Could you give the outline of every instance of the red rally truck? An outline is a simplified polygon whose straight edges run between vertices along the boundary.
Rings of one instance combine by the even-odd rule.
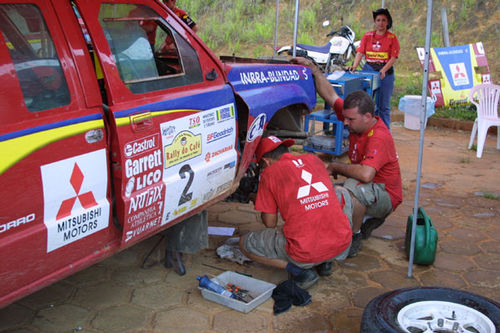
[[[159,0],[0,0],[0,281],[0,308],[201,212],[207,207],[225,198],[235,191],[251,162],[256,147],[265,130],[301,131],[301,116],[311,111],[316,102],[314,83],[309,68],[270,61],[239,61],[235,59],[218,59],[196,35]]]

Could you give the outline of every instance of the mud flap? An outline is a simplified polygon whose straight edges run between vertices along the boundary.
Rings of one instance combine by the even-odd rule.
[[[166,244],[167,249],[174,251],[193,254],[200,250],[208,247],[208,212],[205,210],[183,221],[172,227],[165,230]]]
[[[165,266],[169,268],[174,266],[174,260],[177,262],[174,268],[179,275],[184,275],[186,271],[182,259],[182,253],[187,253],[194,254],[200,250],[208,247],[208,214],[206,210],[203,211],[164,231],[166,243],[165,262]]]

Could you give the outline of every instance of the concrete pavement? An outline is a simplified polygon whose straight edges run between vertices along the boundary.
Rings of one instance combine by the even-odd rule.
[[[105,333],[210,332],[358,332],[363,308],[373,297],[390,290],[410,286],[443,286],[466,290],[500,302],[500,152],[495,149],[495,137],[488,137],[482,159],[476,159],[475,152],[466,149],[470,133],[432,128],[426,130],[423,161],[420,202],[432,219],[439,233],[438,250],[434,264],[429,266],[413,266],[413,278],[407,278],[408,264],[404,250],[406,220],[413,210],[416,179],[419,133],[394,124],[393,133],[400,158],[403,178],[404,202],[369,239],[363,242],[363,248],[359,255],[336,266],[334,273],[309,289],[313,302],[305,307],[294,307],[288,312],[275,317],[272,312],[273,304],[272,298],[246,315],[203,299],[197,287],[196,276],[206,274],[218,275],[222,271],[205,265],[251,274],[256,278],[277,284],[287,278],[287,273],[253,263],[242,265],[218,258],[214,251],[226,238],[210,236],[210,248],[196,254],[183,256],[188,273],[180,278],[172,269],[165,269],[160,263],[162,250],[156,252],[150,259],[149,264],[159,263],[147,269],[139,268],[143,258],[158,240],[156,236],[89,268],[0,310],[0,333],[38,333],[81,332]],[[262,227],[252,205],[222,202],[209,209],[209,226],[236,226],[238,235]]]

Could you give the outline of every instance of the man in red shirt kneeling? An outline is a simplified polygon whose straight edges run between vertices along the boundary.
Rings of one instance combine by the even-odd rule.
[[[380,118],[374,115],[375,105],[371,97],[363,90],[351,92],[344,100],[337,95],[333,87],[316,65],[308,59],[299,57],[291,59],[292,63],[310,67],[315,80],[316,89],[319,95],[335,110],[338,119],[343,121],[350,133],[348,155],[350,163],[331,162],[328,169],[335,178],[339,175],[346,176],[344,186],[352,194],[353,202],[353,213],[352,220],[354,233],[349,257],[354,257],[362,247],[362,239],[367,239],[373,230],[380,226],[388,215],[393,212],[402,201],[402,183],[399,160],[391,133]]]
[[[282,141],[273,135],[261,139],[256,151],[257,162],[262,169],[255,205],[255,209],[261,212],[262,221],[267,228],[249,233],[240,238],[240,248],[247,257],[262,264],[284,269],[290,273],[291,277],[299,287],[306,289],[315,284],[319,279],[315,266],[321,276],[331,274],[333,260],[342,260],[347,257],[352,237],[351,226],[352,202],[349,193],[343,188],[334,189],[329,174],[321,160],[316,155],[306,154],[297,156],[290,153],[288,147],[295,143],[290,139]],[[279,211],[284,222],[282,229],[277,227]]]

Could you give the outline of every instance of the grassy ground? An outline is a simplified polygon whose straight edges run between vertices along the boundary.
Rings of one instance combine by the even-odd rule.
[[[197,23],[200,29],[198,34],[216,54],[249,57],[269,56],[273,54],[276,5],[276,0],[178,0],[176,5],[186,10]],[[500,7],[497,0],[434,0],[431,47],[442,47],[441,9],[445,7],[447,15],[450,45],[460,45],[482,41],[486,51],[493,82],[500,83],[494,73],[500,72],[500,50],[497,46],[500,29]],[[385,0],[385,6],[390,9],[394,22],[393,32],[397,35],[401,46],[401,53],[396,66],[396,81],[393,99],[393,106],[397,106],[400,96],[421,94],[422,84],[422,72],[415,49],[424,46],[427,2],[420,0]],[[371,12],[381,6],[381,0],[345,0],[341,1],[319,0],[301,0],[297,42],[314,45],[323,45],[329,40],[325,36],[331,29],[349,25],[356,33],[358,40],[365,31],[373,28]],[[291,44],[293,37],[293,26],[296,1],[292,0],[281,0],[279,9],[278,46]],[[475,114],[465,107],[446,110],[441,110],[437,114],[467,119]],[[325,20],[329,20],[331,25],[325,28],[320,24]]]

